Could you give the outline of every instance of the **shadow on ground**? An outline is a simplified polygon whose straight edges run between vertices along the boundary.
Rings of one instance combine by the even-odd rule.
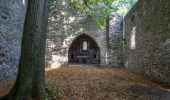
[[[129,88],[130,93],[134,94],[129,98],[132,100],[139,100],[136,98],[151,100],[170,100],[170,92],[158,89],[143,87],[137,87],[133,86]]]

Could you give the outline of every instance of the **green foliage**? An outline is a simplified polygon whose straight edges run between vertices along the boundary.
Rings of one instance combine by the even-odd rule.
[[[76,9],[78,9],[76,10],[83,13],[85,12],[92,16],[92,17],[95,21],[98,27],[102,29],[106,28],[103,26],[105,26],[105,22],[111,12],[114,11],[114,7],[113,9],[112,4],[113,0],[70,0],[72,6]]]
[[[116,0],[112,3],[112,7],[115,9],[118,9],[114,12],[120,13],[118,14],[125,16],[126,14],[133,6],[138,0]]]
[[[116,12],[124,16],[133,6],[137,1],[138,0],[71,0],[71,2],[72,6],[80,12],[85,12],[92,16],[93,18],[96,22],[98,27],[102,29],[106,28],[105,27],[105,23],[108,18],[109,14],[112,12]]]
[[[57,10],[57,2],[59,1],[55,0],[50,0],[50,13],[51,11],[50,16],[52,12],[53,13],[55,10],[56,8]]]
[[[75,10],[82,13],[86,13],[90,15],[96,23],[97,25],[100,29],[104,29],[105,27],[105,23],[108,18],[109,14],[112,12],[116,12],[124,16],[131,8],[135,4],[137,0],[70,0],[70,2],[73,8],[75,8]],[[59,1],[55,0],[51,0],[51,6],[50,8],[52,12],[56,9],[55,6],[56,8],[56,3]]]

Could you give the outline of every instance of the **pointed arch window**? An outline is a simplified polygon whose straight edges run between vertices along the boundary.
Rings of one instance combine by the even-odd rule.
[[[83,41],[82,45],[83,44],[82,48],[83,47],[82,49],[85,51],[87,51],[88,47],[87,49],[88,45],[87,47],[87,41]]]

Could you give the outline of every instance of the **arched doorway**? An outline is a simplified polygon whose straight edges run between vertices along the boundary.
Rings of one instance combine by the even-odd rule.
[[[71,63],[89,64],[100,64],[100,50],[97,44],[90,36],[83,34],[79,36],[72,42],[72,43],[69,49],[68,54],[68,62]]]

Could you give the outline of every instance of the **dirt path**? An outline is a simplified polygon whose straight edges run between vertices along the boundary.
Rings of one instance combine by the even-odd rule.
[[[57,99],[62,100],[170,100],[170,93],[168,89],[164,89],[162,88],[158,85],[149,81],[142,77],[127,70],[123,69],[118,69],[104,68],[96,67],[80,66],[82,67],[76,66],[77,67],[72,66],[70,67],[64,67],[57,69],[50,70],[46,71],[46,82],[49,89],[51,89],[51,92],[48,91],[53,98],[57,100]],[[0,85],[0,95],[5,94],[11,85],[12,85],[10,81],[5,83],[6,84]]]

